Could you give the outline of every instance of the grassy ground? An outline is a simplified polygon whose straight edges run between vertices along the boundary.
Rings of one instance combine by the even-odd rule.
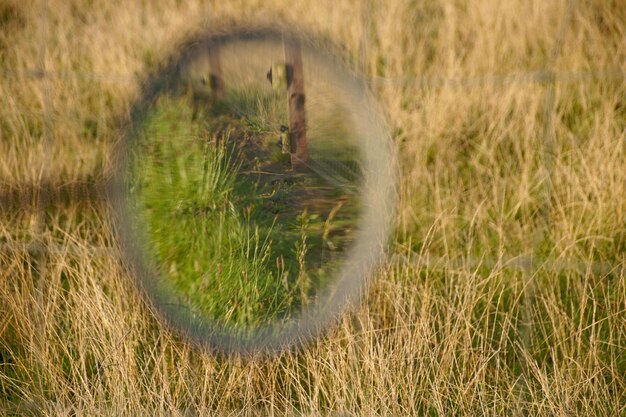
[[[343,415],[623,415],[626,410],[626,286],[624,265],[626,248],[626,195],[625,12],[620,2],[412,1],[324,1],[313,4],[281,1],[162,2],[140,3],[61,1],[8,2],[0,2],[0,245],[0,414],[35,415]],[[391,123],[402,169],[397,227],[388,257],[362,304],[327,334],[301,351],[285,353],[277,358],[220,358],[192,347],[159,323],[136,293],[126,269],[120,262],[105,201],[85,199],[83,183],[98,183],[109,167],[116,120],[136,95],[140,76],[168,53],[173,44],[194,28],[251,20],[298,21],[300,26],[341,43],[350,63],[362,67]],[[54,193],[40,193],[37,184]]]

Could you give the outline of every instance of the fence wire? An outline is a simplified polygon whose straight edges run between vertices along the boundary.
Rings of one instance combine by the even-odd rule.
[[[366,78],[367,85],[372,88],[392,86],[417,86],[421,88],[470,88],[488,86],[504,86],[520,84],[536,84],[545,85],[553,82],[564,84],[599,81],[599,80],[626,81],[626,70],[617,67],[592,69],[583,71],[579,70],[569,71],[544,69],[540,70],[507,72],[509,73],[451,77],[429,75],[408,77],[404,76],[370,76]],[[139,74],[110,73],[81,71],[48,71],[40,69],[27,68],[19,70],[0,69],[0,78],[7,80],[23,79],[38,80],[69,80],[90,81],[104,83],[119,83],[130,84],[137,83],[140,78]]]

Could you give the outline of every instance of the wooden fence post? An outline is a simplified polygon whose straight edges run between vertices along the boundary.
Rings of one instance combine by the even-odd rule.
[[[220,47],[218,43],[212,43],[209,47],[208,52],[210,72],[209,73],[209,82],[211,90],[215,97],[220,100],[225,99],[225,90],[220,58]]]
[[[306,129],[304,81],[301,48],[300,43],[296,40],[290,39],[283,42],[287,73],[289,113],[289,128],[291,144],[291,161],[292,169],[297,170],[303,169],[308,161],[308,153]]]

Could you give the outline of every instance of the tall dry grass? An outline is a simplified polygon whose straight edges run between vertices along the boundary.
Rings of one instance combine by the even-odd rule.
[[[206,3],[197,1],[121,2],[4,0],[0,5],[0,185],[2,200],[0,235],[0,414],[37,415],[318,415],[579,415],[614,416],[626,414],[626,282],[624,268],[626,248],[626,45],[626,9],[617,1],[386,1],[227,1]],[[258,21],[296,23],[343,46],[350,61],[366,73],[389,119],[402,166],[399,213],[390,259],[380,270],[364,303],[324,337],[301,351],[263,359],[219,358],[188,345],[158,322],[133,290],[130,278],[119,261],[105,204],[59,201],[42,211],[31,203],[41,196],[32,184],[60,185],[101,178],[108,166],[116,119],[137,92],[138,80],[187,34],[199,28]]]

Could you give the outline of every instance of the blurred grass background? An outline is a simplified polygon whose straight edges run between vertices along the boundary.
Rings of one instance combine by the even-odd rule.
[[[626,411],[626,286],[624,267],[626,248],[626,46],[626,10],[620,1],[400,1],[327,1],[294,3],[282,0],[120,2],[3,0],[0,4],[0,188],[3,198],[0,208],[0,413],[23,415],[532,415],[623,415]],[[188,32],[254,21],[290,23],[342,45],[348,60],[365,73],[391,124],[402,170],[397,227],[388,262],[381,267],[365,301],[326,336],[301,351],[263,359],[219,358],[190,346],[161,325],[141,301],[117,255],[105,203],[64,201],[40,211],[32,201],[46,205],[35,184],[59,188],[102,178],[110,167],[110,152],[116,140],[116,118],[127,109],[145,72],[155,67]]]

